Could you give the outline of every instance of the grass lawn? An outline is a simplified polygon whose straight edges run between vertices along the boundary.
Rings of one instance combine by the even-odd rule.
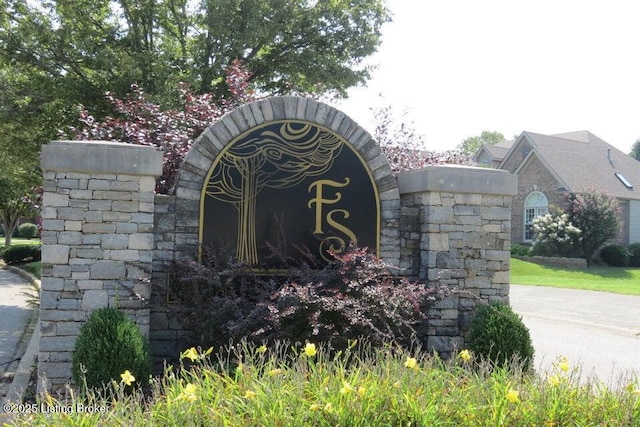
[[[23,238],[17,238],[15,237],[11,239],[11,244],[14,245],[37,245],[41,243],[41,240],[38,238],[27,239]],[[0,237],[0,247],[4,247],[4,236]]]
[[[511,258],[511,283],[514,284],[590,290],[611,292],[632,295],[640,295],[640,268],[628,268],[601,266],[592,266],[582,269],[574,269],[544,266]]]

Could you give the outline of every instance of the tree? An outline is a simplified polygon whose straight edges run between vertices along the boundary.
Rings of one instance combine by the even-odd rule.
[[[471,156],[475,154],[478,149],[484,144],[491,145],[504,141],[505,139],[504,135],[499,132],[495,131],[483,131],[480,136],[475,136],[467,138],[460,143],[457,148],[461,151],[467,155]]]
[[[198,2],[186,0],[52,0],[43,3],[26,0],[0,0],[4,14],[0,22],[0,55],[31,76],[38,76],[50,84],[43,96],[61,96],[78,101],[94,110],[107,107],[101,95],[108,90],[121,97],[134,82],[167,107],[177,100],[176,86],[179,81],[189,83],[198,94],[211,93],[221,96],[229,94],[223,70],[235,60],[241,60],[251,73],[251,82],[263,94],[308,93],[333,93],[345,95],[347,88],[367,82],[371,68],[362,61],[375,52],[381,40],[381,27],[391,19],[383,0],[333,1],[287,0],[205,0]]]
[[[8,247],[12,241],[12,235],[18,225],[20,218],[33,215],[37,212],[37,207],[36,203],[38,198],[29,182],[30,180],[28,175],[21,175],[7,173],[9,166],[0,161],[0,166],[5,166],[8,168],[3,170],[6,175],[0,176],[0,223],[4,231],[5,240],[4,245]]]
[[[636,141],[633,145],[629,155],[637,160],[640,160],[640,138],[636,140]]]
[[[447,164],[469,164],[469,158],[462,152],[455,150],[451,150],[443,152],[436,152],[427,150],[424,136],[417,132],[414,122],[410,119],[408,110],[403,111],[400,117],[396,117],[391,104],[371,109],[373,114],[376,127],[373,136],[380,146],[382,151],[387,157],[391,168],[394,173],[421,168],[428,165]]]
[[[27,0],[0,0],[0,137],[12,145],[24,140],[21,151],[37,165],[39,147],[54,138],[58,130],[77,123],[77,105],[81,103],[97,122],[121,114],[110,98],[103,97],[106,92],[122,100],[133,85],[143,88],[149,101],[165,110],[177,110],[185,106],[181,83],[187,83],[193,95],[211,94],[217,100],[231,98],[233,89],[224,70],[241,60],[250,77],[248,82],[262,96],[278,94],[332,94],[345,95],[348,88],[366,82],[372,69],[362,61],[375,52],[381,42],[381,26],[391,18],[383,0],[331,1],[294,0],[92,0],[49,0],[40,2]]]
[[[571,192],[567,197],[567,206],[566,211],[572,224],[582,231],[580,245],[583,258],[589,261],[603,244],[617,236],[620,230],[621,222],[621,210],[616,198],[595,187],[591,187],[580,193]]]

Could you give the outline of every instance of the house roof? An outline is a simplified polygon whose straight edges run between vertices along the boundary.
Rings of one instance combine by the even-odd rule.
[[[518,146],[527,141],[531,144],[532,149],[515,172],[523,166],[530,156],[537,155],[553,175],[557,177],[568,191],[581,191],[592,185],[602,189],[608,193],[622,199],[640,199],[640,162],[624,153],[591,133],[587,131],[574,132],[552,135],[545,135],[528,132],[523,132],[505,158],[509,157],[518,150]],[[616,174],[622,175],[633,187],[629,189]]]
[[[500,162],[504,157],[511,147],[514,144],[515,140],[508,140],[493,144],[484,144],[481,146],[473,157],[473,161],[477,161],[478,158],[482,151],[486,151],[490,155],[493,160]]]

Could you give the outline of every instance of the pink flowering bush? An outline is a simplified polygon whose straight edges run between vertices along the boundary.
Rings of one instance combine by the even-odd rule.
[[[582,231],[580,243],[580,250],[582,257],[589,261],[603,244],[617,237],[620,231],[621,223],[621,209],[616,198],[608,194],[603,190],[592,186],[582,192],[576,193],[570,193],[567,197],[567,203],[566,212],[571,223]]]

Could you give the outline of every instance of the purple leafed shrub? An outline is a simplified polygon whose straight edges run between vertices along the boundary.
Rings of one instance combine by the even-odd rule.
[[[177,261],[171,268],[170,286],[172,294],[180,303],[177,308],[181,313],[185,327],[193,333],[193,343],[202,346],[219,346],[244,338],[257,343],[275,340],[327,342],[337,349],[344,348],[349,340],[365,337],[372,343],[395,342],[402,345],[410,345],[415,332],[415,325],[426,318],[425,314],[431,305],[445,296],[447,290],[435,290],[427,285],[392,276],[387,272],[391,266],[375,256],[365,248],[351,246],[342,254],[332,254],[334,261],[319,268],[307,254],[300,260],[292,262],[284,275],[261,276],[235,261],[226,248],[221,246],[204,248],[201,263],[190,261]]]

